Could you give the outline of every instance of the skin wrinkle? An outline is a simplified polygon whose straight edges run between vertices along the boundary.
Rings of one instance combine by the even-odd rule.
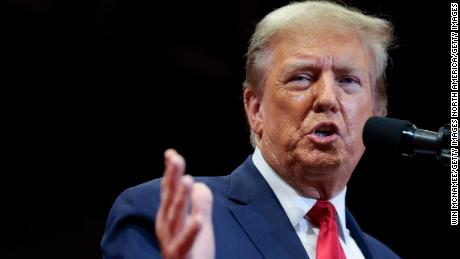
[[[258,102],[259,108],[255,110],[257,122],[252,121],[251,125],[261,125],[253,129],[256,134],[258,145],[270,166],[301,195],[315,198],[328,199],[332,198],[344,188],[364,150],[364,146],[360,137],[364,123],[372,114],[373,104],[370,81],[370,65],[369,50],[355,33],[339,33],[322,37],[322,34],[307,37],[291,35],[283,38],[282,35],[273,41],[271,57],[271,67],[265,79],[264,91],[252,100]],[[313,144],[307,134],[318,122],[329,121],[336,123],[340,129],[340,136],[333,144],[324,146]],[[314,74],[309,86],[300,90],[293,90],[290,84],[291,74],[295,74],[298,68],[301,74],[306,71]],[[351,83],[342,83],[342,75],[352,79]]]

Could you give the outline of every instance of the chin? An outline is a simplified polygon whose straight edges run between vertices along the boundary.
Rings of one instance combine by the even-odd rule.
[[[303,154],[300,158],[302,162],[303,168],[318,169],[322,171],[325,171],[338,168],[342,163],[343,159],[335,152],[327,152],[316,150],[310,151],[306,154]]]

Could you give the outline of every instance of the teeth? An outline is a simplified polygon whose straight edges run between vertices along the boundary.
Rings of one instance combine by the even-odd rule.
[[[315,131],[315,135],[322,137],[324,137],[328,136],[328,133],[321,131]]]
[[[314,130],[313,134],[318,137],[323,138],[337,134],[338,130],[335,126],[335,125],[334,125],[325,124],[321,125]]]

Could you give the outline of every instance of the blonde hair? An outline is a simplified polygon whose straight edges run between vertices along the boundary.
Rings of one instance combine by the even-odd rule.
[[[393,40],[393,28],[389,21],[364,14],[358,10],[343,6],[335,3],[322,1],[306,1],[302,2],[295,2],[275,10],[268,14],[258,23],[252,36],[250,42],[246,56],[246,78],[243,84],[244,89],[251,88],[258,94],[262,93],[266,75],[270,61],[271,53],[270,44],[272,39],[280,33],[302,27],[332,29],[336,32],[343,31],[357,33],[360,38],[370,51],[371,57],[373,60],[373,66],[371,70],[375,74],[371,75],[373,96],[375,101],[373,111],[377,115],[386,115],[387,111],[387,100],[385,80],[385,73],[388,57],[388,48]],[[251,141],[254,146],[255,140],[251,131]]]

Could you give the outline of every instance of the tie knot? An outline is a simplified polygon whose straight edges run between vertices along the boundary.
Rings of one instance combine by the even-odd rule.
[[[335,221],[335,216],[336,212],[334,207],[329,201],[317,200],[317,201],[310,211],[307,214],[308,218],[315,224],[319,226],[322,221],[326,221],[331,220]]]

